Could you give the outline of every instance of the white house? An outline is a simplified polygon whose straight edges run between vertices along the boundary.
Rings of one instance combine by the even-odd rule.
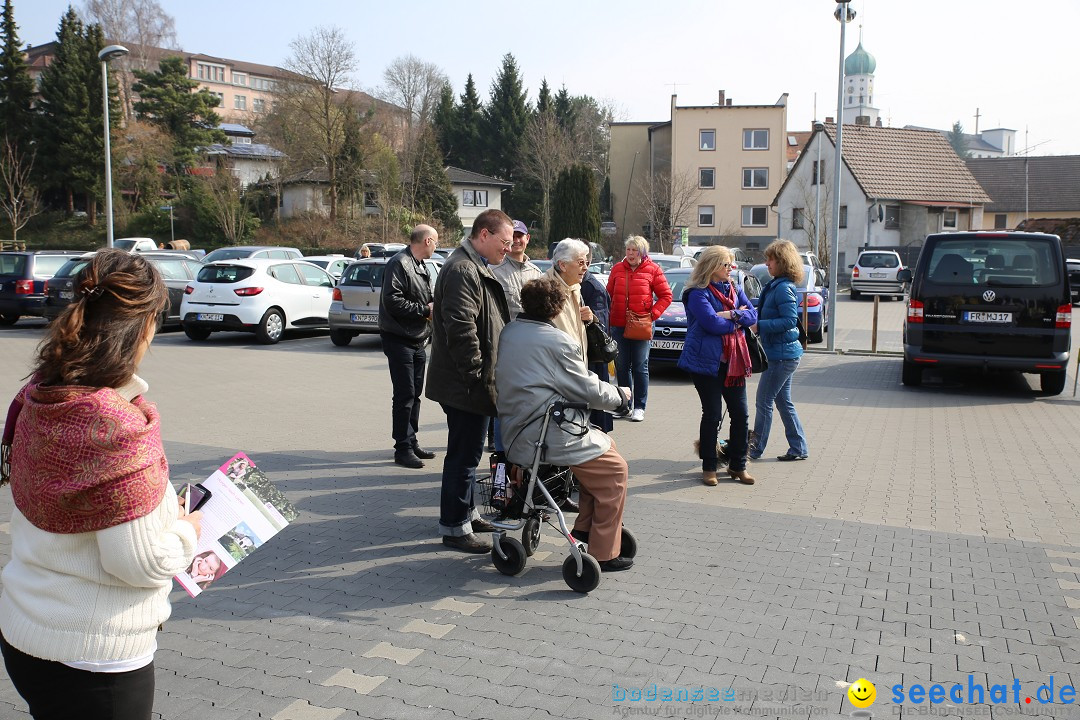
[[[486,209],[502,209],[502,192],[513,188],[513,183],[489,176],[451,166],[446,168],[458,206],[458,214],[467,236],[476,217]]]

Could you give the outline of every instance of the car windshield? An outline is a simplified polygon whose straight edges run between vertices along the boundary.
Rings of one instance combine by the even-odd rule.
[[[304,258],[304,261],[315,265],[321,268],[326,269],[330,261],[328,260],[316,259],[308,258]]]
[[[900,266],[900,262],[898,256],[891,253],[863,253],[860,257],[858,263],[861,267],[868,268],[896,268]]]
[[[197,278],[198,282],[213,283],[235,283],[246,279],[254,274],[254,269],[246,266],[230,265],[208,265],[200,269]]]
[[[220,248],[208,254],[204,257],[204,262],[212,262],[222,260],[228,260],[244,258],[251,256],[254,251],[249,248]]]
[[[137,240],[133,239],[119,239],[114,241],[114,247],[122,250],[129,251],[137,245]]]
[[[381,287],[385,267],[385,263],[362,262],[350,265],[343,273],[339,285],[345,286],[369,285],[373,287]]]
[[[681,260],[673,259],[659,258],[659,259],[654,256],[650,256],[651,259],[664,270],[676,268],[681,266]]]
[[[26,255],[18,254],[4,254],[0,256],[0,274],[9,275],[17,275],[21,276],[24,272],[26,267]]]
[[[1061,277],[1060,252],[1050,240],[1039,238],[988,238],[969,237],[943,239],[933,246],[929,259],[927,281],[938,284],[983,284],[993,286],[1050,286],[1059,283]]]

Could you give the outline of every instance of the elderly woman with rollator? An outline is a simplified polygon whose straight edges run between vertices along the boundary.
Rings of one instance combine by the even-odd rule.
[[[531,464],[547,406],[556,401],[579,403],[628,415],[629,399],[616,387],[600,380],[587,369],[580,344],[552,323],[569,301],[565,281],[553,276],[527,282],[521,292],[522,313],[501,332],[495,373],[498,409],[508,461],[523,466]],[[605,572],[631,568],[633,560],[621,556],[622,521],[628,482],[628,467],[609,436],[588,424],[588,411],[568,409],[564,421],[547,429],[545,463],[569,466],[580,485],[580,509],[571,534],[586,544]]]
[[[734,259],[730,250],[722,246],[712,246],[703,251],[692,271],[682,297],[687,317],[688,329],[678,366],[691,374],[702,408],[698,443],[705,486],[716,486],[718,462],[717,437],[725,402],[730,416],[730,431],[727,449],[729,475],[744,484],[754,484],[755,478],[746,471],[748,451],[748,410],[746,383],[752,371],[744,330],[757,322],[757,312],[743,291],[730,277]]]

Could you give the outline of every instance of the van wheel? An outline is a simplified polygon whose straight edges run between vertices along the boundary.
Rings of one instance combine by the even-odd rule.
[[[914,363],[905,360],[903,363],[902,374],[902,383],[906,386],[913,387],[917,387],[921,385],[922,381],[923,368]]]
[[[860,292],[854,289],[851,289],[850,294],[850,296],[852,300],[856,300],[860,298],[861,294]]]
[[[256,336],[258,341],[262,344],[276,344],[281,338],[284,331],[285,321],[282,312],[276,308],[270,308],[265,313],[256,329]]]
[[[0,314],[0,326],[11,326],[17,323],[20,316],[17,314]]]
[[[1064,389],[1066,382],[1066,371],[1063,370],[1059,371],[1053,371],[1040,373],[1040,382],[1041,390],[1044,395],[1059,395]]]
[[[340,330],[330,330],[330,338],[333,344],[333,345],[341,347],[348,346],[354,336],[350,331]]]

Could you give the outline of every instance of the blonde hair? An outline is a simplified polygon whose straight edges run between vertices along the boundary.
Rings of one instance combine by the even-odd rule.
[[[731,265],[734,260],[734,256],[730,249],[724,246],[710,246],[702,251],[697,260],[685,285],[686,288],[704,288],[708,286],[714,273],[722,266],[726,264]]]
[[[627,237],[623,246],[627,249],[633,248],[644,254],[648,254],[649,250],[649,243],[643,236],[633,235]]]
[[[774,260],[777,264],[778,275],[773,277],[785,276],[798,286],[804,280],[803,259],[799,254],[795,245],[791,241],[779,240],[774,241],[764,250],[765,258]]]

